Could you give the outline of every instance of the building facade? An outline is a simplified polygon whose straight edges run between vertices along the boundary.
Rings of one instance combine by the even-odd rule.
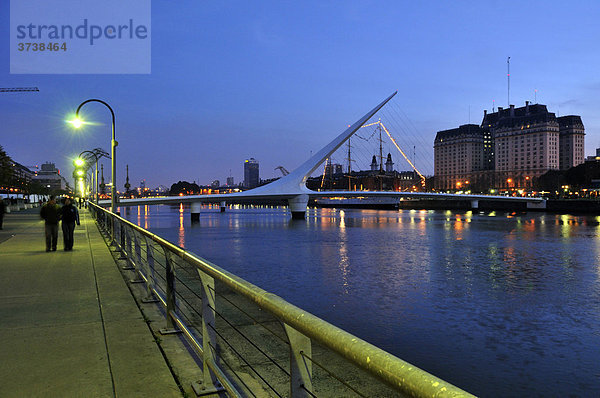
[[[568,169],[584,162],[584,127],[580,117],[574,115],[557,118],[554,113],[548,111],[546,105],[530,103],[526,100],[525,106],[517,108],[513,105],[506,109],[499,107],[497,112],[489,113],[485,110],[481,126],[465,125],[455,129],[438,132],[434,145],[435,188],[443,190],[454,189],[464,189],[466,185],[475,190],[484,191],[489,188],[508,189],[533,189],[535,180],[550,170]]]
[[[572,115],[557,118],[559,125],[559,169],[562,170],[568,169],[576,166],[584,162],[585,158],[584,144],[585,130],[580,116]]]
[[[454,129],[439,131],[436,135],[434,143],[434,174],[435,178],[434,187],[439,190],[464,189],[474,189],[489,184],[493,167],[493,146],[490,131],[474,124],[467,124]]]
[[[43,187],[47,188],[52,192],[69,190],[69,186],[66,179],[61,175],[59,169],[56,168],[54,163],[47,162],[42,164],[40,169],[34,179],[38,183]]]
[[[250,189],[254,188],[258,186],[260,181],[259,176],[259,163],[255,158],[245,159],[244,166],[244,180],[243,187]]]
[[[513,105],[506,109],[499,107],[497,112],[488,114],[484,113],[483,125],[490,129],[494,138],[496,187],[501,189],[522,188],[532,188],[535,179],[550,170],[555,170],[559,168],[559,124],[554,113],[549,112],[546,106],[541,104],[530,105],[527,101],[524,107],[517,108]]]

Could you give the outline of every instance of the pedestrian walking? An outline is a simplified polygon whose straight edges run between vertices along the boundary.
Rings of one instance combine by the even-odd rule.
[[[58,236],[58,223],[60,219],[61,214],[61,210],[60,206],[56,204],[55,197],[54,195],[51,195],[49,200],[41,209],[40,213],[41,217],[45,220],[45,230],[46,252],[52,251],[56,251]]]
[[[71,198],[66,198],[64,205],[61,209],[62,228],[64,245],[64,250],[69,251],[73,249],[74,239],[74,234],[75,224],[80,225],[79,213],[76,206],[73,205]]]
[[[0,230],[4,229],[3,228],[3,221],[4,215],[6,211],[6,205],[3,199],[1,197],[0,199]]]

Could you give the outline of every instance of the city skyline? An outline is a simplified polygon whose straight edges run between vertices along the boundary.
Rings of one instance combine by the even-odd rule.
[[[76,133],[63,122],[87,98],[102,98],[114,107],[117,119],[118,161],[118,190],[125,184],[125,165],[130,164],[130,182],[145,180],[150,187],[186,180],[207,184],[216,179],[224,181],[231,171],[236,181],[243,181],[243,160],[253,156],[261,162],[261,179],[279,176],[278,165],[292,171],[351,121],[396,89],[401,90],[394,102],[410,119],[432,153],[435,132],[467,123],[480,123],[484,109],[507,105],[506,58],[511,57],[511,103],[521,105],[525,100],[545,104],[552,113],[581,115],[586,128],[586,155],[593,154],[600,143],[600,120],[594,111],[596,94],[600,87],[594,68],[600,57],[596,40],[599,29],[593,21],[599,6],[593,3],[564,4],[557,2],[411,5],[391,3],[324,4],[316,3],[305,5],[266,3],[255,5],[236,3],[211,5],[183,2],[176,7],[154,1],[152,11],[152,73],[148,75],[10,75],[8,57],[9,2],[0,4],[2,64],[0,71],[4,87],[39,86],[40,93],[4,94],[0,97],[0,115],[3,120],[2,143],[8,154],[21,164],[55,163],[68,177],[73,155],[97,146],[109,150],[109,115],[101,107],[89,106],[81,114],[99,124]],[[546,22],[555,20],[566,22],[558,24]]]

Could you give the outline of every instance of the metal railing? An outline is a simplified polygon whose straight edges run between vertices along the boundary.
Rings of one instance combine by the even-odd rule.
[[[146,302],[159,301],[165,309],[166,327],[161,333],[181,332],[202,359],[202,380],[194,388],[198,394],[225,390],[231,396],[286,396],[297,397],[356,396],[472,397],[472,395],[380,349],[205,260],[91,202],[89,206],[101,229],[118,249],[136,276],[131,282],[144,282],[147,292]]]

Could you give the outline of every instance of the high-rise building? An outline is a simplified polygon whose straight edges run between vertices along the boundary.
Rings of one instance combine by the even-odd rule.
[[[259,184],[259,162],[253,158],[245,159],[244,166],[244,187],[251,189],[257,187]]]
[[[439,189],[464,188],[466,184],[481,190],[494,187],[503,189],[512,188],[532,188],[535,179],[550,170],[566,169],[584,162],[584,127],[579,116],[568,116],[556,118],[555,114],[548,111],[546,105],[538,104],[530,104],[527,100],[524,107],[517,108],[513,105],[506,109],[499,107],[497,112],[489,113],[485,110],[481,126],[465,125],[455,129],[438,132],[434,143],[435,161],[435,187]]]
[[[439,131],[436,135],[434,143],[434,164],[435,188],[444,190],[451,189],[466,189],[470,188],[477,189],[481,185],[488,183],[486,177],[490,174],[483,171],[491,169],[491,139],[489,131],[474,124],[466,124],[454,129]]]
[[[234,177],[232,176],[228,177],[227,176],[226,182],[227,180],[227,186],[233,186],[234,184]]]
[[[557,118],[559,125],[559,169],[564,170],[576,166],[584,162],[585,159],[584,144],[585,129],[580,116],[572,115]]]
[[[548,112],[547,107],[540,104],[530,105],[527,100],[525,107],[516,108],[512,105],[506,109],[499,107],[497,112],[484,114],[482,126],[489,128],[493,135],[495,146],[495,164],[496,186],[500,188],[529,188],[533,186],[533,180],[548,171],[559,168],[559,124],[554,113]]]

